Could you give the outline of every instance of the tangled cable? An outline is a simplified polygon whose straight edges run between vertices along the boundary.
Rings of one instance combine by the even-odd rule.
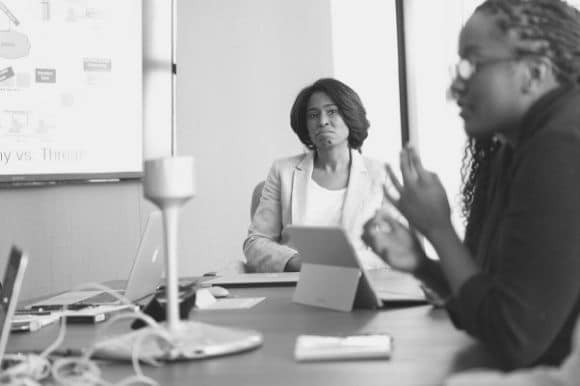
[[[137,309],[133,309],[133,312],[116,315],[105,323],[95,338],[93,345],[80,356],[63,358],[63,357],[52,358],[51,356],[63,342],[66,331],[66,316],[61,316],[59,333],[55,341],[40,354],[10,354],[5,356],[5,360],[9,363],[8,367],[0,372],[0,386],[9,385],[27,386],[32,385],[40,385],[40,382],[51,377],[55,384],[65,386],[126,386],[135,384],[158,385],[156,381],[144,374],[139,362],[142,361],[154,366],[161,366],[155,358],[141,355],[142,346],[145,341],[152,338],[158,339],[158,343],[164,343],[169,352],[173,347],[171,338],[165,329],[158,324],[154,319]],[[131,351],[131,357],[134,374],[116,383],[109,382],[104,379],[97,364],[91,357],[99,349],[102,332],[108,330],[113,324],[125,319],[140,319],[152,328],[144,329],[144,333],[138,334]],[[97,283],[88,283],[76,288],[77,290],[97,288],[110,294],[126,305],[133,305],[130,301],[110,288]]]

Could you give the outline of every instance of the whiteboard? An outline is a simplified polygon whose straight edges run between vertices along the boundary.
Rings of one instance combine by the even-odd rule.
[[[142,2],[137,0],[0,0],[0,181],[79,179],[102,176],[114,177],[139,176],[142,169],[143,128],[142,59]]]

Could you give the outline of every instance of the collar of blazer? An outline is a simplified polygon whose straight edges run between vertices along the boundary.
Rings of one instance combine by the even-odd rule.
[[[367,196],[371,182],[368,176],[368,172],[362,155],[357,151],[351,150],[351,161],[349,178],[342,216],[342,225],[345,229],[349,229],[353,225],[366,196]],[[314,152],[308,152],[296,166],[293,177],[292,204],[292,223],[301,223],[306,205],[308,186],[310,184],[314,160]]]

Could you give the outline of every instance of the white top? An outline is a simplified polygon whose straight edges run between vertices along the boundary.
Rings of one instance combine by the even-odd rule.
[[[346,188],[338,190],[330,190],[321,186],[311,178],[309,185],[308,183],[307,199],[301,225],[326,226],[342,226],[342,210],[346,194]]]
[[[254,215],[243,246],[248,265],[253,270],[259,272],[282,272],[288,260],[297,252],[287,245],[284,229],[291,224],[304,224],[305,207],[309,197],[309,187],[312,183],[311,179],[314,168],[314,151],[306,154],[301,154],[276,160],[272,165],[265,184],[258,207]],[[348,185],[341,216],[341,224],[356,247],[356,243],[363,243],[360,239],[364,224],[382,205],[397,218],[400,217],[395,208],[384,201],[383,184],[389,183],[385,170],[384,162],[365,157],[356,151],[351,151],[351,161]],[[374,261],[380,260],[377,256]]]
[[[308,184],[308,190],[304,213],[299,225],[324,226],[343,226],[342,219],[343,207],[347,191],[346,188],[338,190],[330,190],[321,186],[311,178]],[[357,254],[363,266],[367,269],[374,269],[387,267],[383,260],[373,253],[362,241],[359,237],[350,237]],[[359,232],[362,234],[362,227]]]

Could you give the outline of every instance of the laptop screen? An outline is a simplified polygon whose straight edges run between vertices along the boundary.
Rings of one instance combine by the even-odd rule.
[[[128,280],[124,296],[133,302],[155,292],[163,273],[165,257],[165,249],[162,218],[161,212],[155,211],[149,214],[146,226],[141,239]]]
[[[8,261],[6,266],[0,294],[0,362],[1,362],[9,335],[11,319],[14,314],[23,277],[25,268],[27,264],[27,258],[17,247],[12,247]]]

